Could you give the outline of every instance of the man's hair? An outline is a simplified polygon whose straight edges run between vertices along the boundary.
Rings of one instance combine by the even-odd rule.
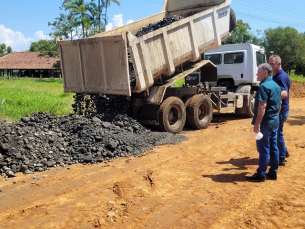
[[[267,63],[262,63],[264,64],[260,64],[258,67],[265,71],[267,71],[269,76],[273,75],[272,74],[272,69],[271,65],[270,65]]]
[[[274,58],[275,60],[276,65],[277,64],[281,63],[281,59],[280,56],[276,55],[272,55],[268,58],[271,59],[269,58]]]

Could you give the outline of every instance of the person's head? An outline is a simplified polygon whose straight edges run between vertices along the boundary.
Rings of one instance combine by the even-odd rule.
[[[280,69],[281,71],[281,60],[280,56],[276,55],[273,55],[269,57],[269,64],[271,65],[274,76]]]
[[[260,81],[261,81],[272,75],[272,67],[267,63],[263,63],[258,66],[257,76],[257,80]]]

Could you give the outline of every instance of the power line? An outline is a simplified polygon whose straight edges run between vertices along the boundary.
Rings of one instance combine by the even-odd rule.
[[[147,1],[159,4],[163,4],[164,2],[165,1],[159,2],[158,2],[150,0],[145,0]]]
[[[292,16],[291,13],[287,13],[287,10],[283,11],[285,10],[278,9],[275,11],[271,9],[267,9],[267,10],[269,14],[272,13],[279,15],[279,12],[281,16],[282,15]],[[264,7],[259,7],[259,5],[257,5],[253,6],[253,4],[247,5],[249,4],[239,3],[237,4],[240,5],[248,7],[251,9],[258,9],[262,11],[266,10],[266,8]],[[303,13],[295,12],[293,14],[294,19],[295,18],[299,18],[304,19],[305,22],[304,11]],[[290,10],[289,8],[289,12],[293,12]],[[264,3],[267,4],[269,3]]]
[[[265,21],[266,23],[269,22],[280,24],[284,23],[287,24],[293,24],[297,26],[305,26],[305,24],[301,23],[299,24],[294,22],[288,21],[279,20],[267,17],[257,16],[257,15],[242,13],[244,12],[234,11],[237,13],[242,15],[247,16],[251,18]]]
[[[284,11],[278,6],[281,6],[285,8],[285,12],[289,11],[290,12],[296,12],[301,15],[304,15],[304,11],[296,8],[291,7],[291,5],[284,5],[277,2],[279,1],[273,1],[273,2],[269,0],[268,2],[264,0],[256,0],[255,3],[256,5],[254,6],[260,5],[256,3],[262,2],[260,6],[262,6],[264,11],[265,10],[272,11],[272,8],[273,10],[275,6],[277,7],[276,12],[280,11]],[[234,0],[234,4],[235,2],[239,2],[239,5],[242,2],[247,4],[247,0]],[[251,0],[249,0],[248,3],[250,3],[251,7],[250,5],[251,9],[253,6],[253,1]],[[266,9],[266,7],[264,7],[269,5],[271,7]]]
[[[284,25],[282,24],[290,25],[296,27],[305,27],[305,24],[301,23],[300,24],[293,22],[285,21],[281,20],[273,19],[267,17],[263,17],[255,15],[243,13],[244,12],[234,11],[239,15],[241,15],[248,18],[258,20],[263,21],[267,23],[273,23],[279,25]]]

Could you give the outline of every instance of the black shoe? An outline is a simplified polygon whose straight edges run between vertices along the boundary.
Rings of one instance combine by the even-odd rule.
[[[268,172],[266,175],[266,179],[269,180],[277,180],[277,174],[275,173],[273,174]]]
[[[290,156],[290,154],[287,150],[286,153],[286,158]]]
[[[267,178],[263,176],[259,176],[258,173],[256,173],[252,176],[245,176],[249,181],[256,182],[264,182],[266,179]]]
[[[279,162],[279,166],[285,166],[285,160]]]

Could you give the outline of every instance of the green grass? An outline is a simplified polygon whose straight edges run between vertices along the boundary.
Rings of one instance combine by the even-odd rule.
[[[73,113],[72,105],[73,101],[73,94],[69,93],[64,93],[63,84],[62,79],[45,79],[21,78],[14,78],[0,77],[0,105],[4,97],[5,101],[0,109],[0,118],[9,121],[14,121],[19,120],[22,116],[27,116],[36,111],[41,111],[50,113],[58,115],[61,115]]]
[[[305,77],[302,75],[296,75],[293,73],[289,74],[289,76],[291,81],[301,82],[305,82]]]
[[[185,78],[183,78],[181,79],[174,84],[174,87],[182,87],[185,83]]]

